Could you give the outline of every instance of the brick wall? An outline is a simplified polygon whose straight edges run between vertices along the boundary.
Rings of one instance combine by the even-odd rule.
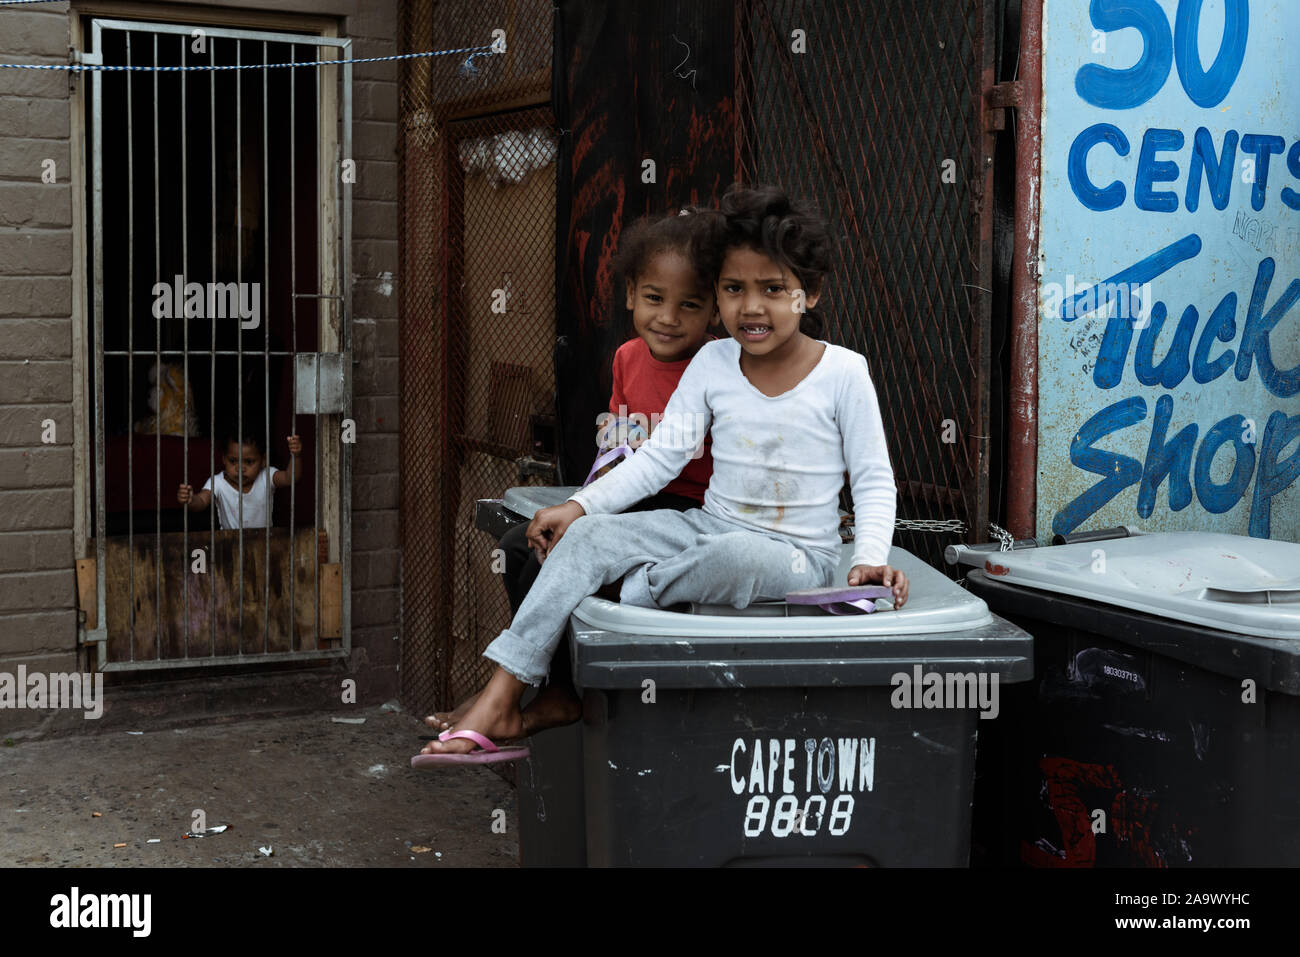
[[[3,69],[0,73],[0,669],[11,671],[21,664],[39,671],[76,671],[76,594],[73,545],[72,266],[69,81],[65,73]],[[0,60],[11,62],[66,63],[70,36],[66,2],[47,5],[4,9],[0,41]],[[5,714],[0,722],[7,729],[18,723],[30,713]],[[55,183],[41,180],[52,159]],[[52,419],[52,437],[45,426]]]
[[[71,223],[69,79],[65,72],[0,70],[0,671],[14,671],[19,664],[44,671],[77,671],[73,512],[73,248]],[[397,171],[396,162],[397,74],[392,62],[354,67],[354,306],[354,416],[357,426],[353,487],[352,671],[364,704],[396,695],[401,581],[398,503]],[[3,8],[0,61],[38,63],[67,63],[70,34],[68,3],[52,3],[37,8]],[[397,0],[321,0],[312,3],[252,2],[246,6],[340,16],[343,35],[355,38],[353,57],[381,56],[396,52]],[[0,713],[0,731],[32,724],[33,712]],[[54,159],[57,182],[41,183],[43,160]],[[43,422],[54,420],[56,443],[42,443]],[[321,674],[321,686],[338,684],[338,675]]]
[[[401,553],[399,512],[397,270],[397,64],[390,62],[355,65],[353,74],[354,148],[357,178],[353,190],[353,281],[354,417],[357,427],[353,474],[352,644],[367,667],[358,689],[377,697],[394,697],[398,689]],[[353,56],[359,58],[395,54],[398,10],[396,0],[363,3],[359,15],[347,17],[345,34],[354,38]]]

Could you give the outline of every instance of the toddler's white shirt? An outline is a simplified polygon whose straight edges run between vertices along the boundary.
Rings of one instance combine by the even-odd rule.
[[[273,495],[272,476],[280,470],[269,464],[255,479],[252,489],[243,495],[243,528],[264,528],[271,524],[271,516],[273,505]],[[213,503],[222,529],[234,529],[239,527],[239,508],[240,490],[231,485],[223,472],[213,474],[202,487],[213,492]]]
[[[764,395],[745,377],[740,367],[741,345],[731,338],[705,343],[686,368],[651,439],[609,473],[571,496],[589,514],[618,512],[658,491],[682,470],[711,428],[714,469],[702,506],[706,512],[760,532],[771,531],[818,548],[839,548],[838,501],[845,471],[849,471],[855,516],[854,564],[885,565],[893,534],[897,493],[876,394],[864,356],[828,342],[819,363],[792,389],[775,398]]]

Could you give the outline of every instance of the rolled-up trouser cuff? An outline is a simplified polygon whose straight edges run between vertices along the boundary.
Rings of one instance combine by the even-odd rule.
[[[548,673],[550,664],[550,655],[544,650],[514,634],[506,628],[484,651],[483,655],[499,664],[505,670],[519,680],[536,687],[541,685]]]

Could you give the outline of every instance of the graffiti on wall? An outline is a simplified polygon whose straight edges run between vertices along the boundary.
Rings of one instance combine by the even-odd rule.
[[[1283,0],[1048,0],[1045,8],[1040,281],[1038,520],[1040,534],[1127,524],[1150,530],[1209,530],[1300,541],[1300,126],[1300,3]]]

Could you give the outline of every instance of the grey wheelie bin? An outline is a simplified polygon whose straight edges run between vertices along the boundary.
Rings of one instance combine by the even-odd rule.
[[[982,568],[969,572],[967,586],[996,612],[1034,634],[1035,679],[1008,691],[997,727],[981,743],[975,814],[976,864],[1046,866],[1300,865],[1300,544],[1213,533],[1151,534],[986,554]]]
[[[916,557],[895,547],[889,561],[909,574],[912,594],[901,612],[880,601],[874,614],[841,616],[775,601],[740,609],[699,605],[650,610],[588,597],[572,615],[568,632],[574,682],[583,699],[582,723],[532,738],[532,756],[519,770],[521,857],[528,864],[743,866],[806,864],[888,866],[967,865],[976,738],[995,718],[1000,688],[1032,674],[1031,637]],[[851,546],[845,545],[839,581],[849,569]]]

